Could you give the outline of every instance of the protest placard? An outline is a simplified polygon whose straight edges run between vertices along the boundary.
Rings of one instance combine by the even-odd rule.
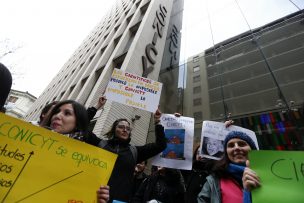
[[[153,158],[151,164],[157,166],[180,169],[191,170],[192,168],[193,147],[194,125],[194,119],[187,117],[177,117],[173,115],[169,114],[163,114],[161,117],[161,123],[165,129],[165,135],[167,139],[167,148],[162,152],[154,157]]]
[[[100,185],[106,185],[109,179],[117,157],[118,156],[100,148],[92,146],[74,139],[69,138],[62,135],[9,116],[0,113],[0,197],[0,202],[10,203],[15,202],[33,203],[34,202],[77,202],[81,203],[88,202],[92,203],[96,201],[96,192]]]
[[[223,146],[226,135],[231,131],[238,131],[243,132],[250,136],[255,143],[258,149],[258,144],[256,136],[254,132],[248,129],[247,129],[237,126],[232,125],[227,128],[226,128],[224,123],[220,122],[210,121],[204,121],[202,125],[201,142],[201,147],[199,152],[202,157],[204,157],[217,160],[221,159],[224,154],[224,146]]]
[[[304,151],[265,151],[262,150],[258,151],[249,151],[250,168],[254,170],[259,175],[261,182],[262,186],[252,191],[252,203],[263,203],[267,202],[284,203],[288,202],[297,203],[302,203],[304,200],[303,186],[304,186]]]
[[[132,73],[125,72],[119,69],[114,69],[105,92],[105,95],[107,98],[109,100],[121,103],[130,106],[145,110],[153,113],[157,110],[159,103],[161,92],[162,87],[162,83],[146,78],[141,77]]]

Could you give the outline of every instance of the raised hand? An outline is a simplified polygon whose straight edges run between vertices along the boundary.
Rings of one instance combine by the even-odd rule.
[[[100,108],[103,108],[106,102],[107,101],[106,96],[102,95],[103,96],[99,97],[98,102],[95,107],[98,111]]]
[[[154,114],[154,123],[157,124],[161,121],[160,120],[162,113],[159,108],[159,105],[158,108]]]

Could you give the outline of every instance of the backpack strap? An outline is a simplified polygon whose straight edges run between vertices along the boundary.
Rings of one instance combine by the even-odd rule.
[[[132,145],[129,146],[129,147],[131,151],[133,158],[135,162],[136,164],[137,162],[138,152],[136,146]]]
[[[99,142],[98,147],[99,147],[103,149],[108,143],[108,140],[103,140],[103,139]]]
[[[136,146],[132,145],[130,145],[129,148],[132,154],[133,158],[135,162],[136,164],[137,162],[137,160],[138,154]],[[98,147],[105,149],[103,148],[108,144],[108,140],[101,140],[98,145]]]

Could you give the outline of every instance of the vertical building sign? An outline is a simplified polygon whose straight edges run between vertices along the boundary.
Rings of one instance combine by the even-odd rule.
[[[154,19],[153,24],[152,26],[155,31],[153,37],[152,42],[146,45],[145,50],[145,54],[143,57],[142,55],[143,72],[142,77],[147,77],[154,69],[154,64],[156,63],[155,58],[158,54],[158,52],[155,46],[156,46],[158,38],[162,38],[163,36],[163,30],[165,26],[166,21],[166,17],[167,11],[165,7],[160,4],[159,7],[160,8],[156,11],[156,15]]]
[[[170,62],[170,66],[173,66],[175,61],[177,61],[178,57],[177,58],[178,42],[179,35],[178,37],[179,32],[175,25],[173,25],[172,28],[172,30],[170,34],[169,51],[171,55]]]

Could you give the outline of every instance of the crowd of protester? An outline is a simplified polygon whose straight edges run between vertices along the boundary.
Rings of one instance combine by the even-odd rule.
[[[258,175],[249,168],[248,151],[257,149],[254,142],[247,134],[236,131],[231,131],[224,140],[224,154],[221,160],[213,160],[200,157],[198,152],[200,146],[197,146],[194,152],[192,170],[188,171],[169,168],[165,168],[160,166],[153,166],[151,174],[147,175],[144,171],[148,159],[163,151],[166,147],[166,141],[164,128],[160,123],[161,112],[158,108],[154,115],[155,127],[155,142],[140,146],[134,146],[130,144],[132,132],[130,122],[124,118],[118,118],[113,124],[109,132],[104,135],[107,139],[101,139],[88,129],[89,121],[95,116],[96,112],[104,106],[106,102],[106,98],[102,95],[95,106],[87,109],[81,104],[73,100],[55,101],[45,106],[38,121],[33,121],[31,123],[51,130],[73,139],[75,139],[105,149],[118,155],[115,165],[108,183],[108,185],[102,185],[97,189],[97,203],[112,202],[131,202],[135,203],[148,202],[177,203],[181,202],[192,203],[196,202],[203,203],[251,203],[251,197],[250,191],[261,185]],[[6,99],[10,90],[12,82],[11,74],[5,66],[0,63],[0,107],[2,111]],[[230,121],[225,125],[228,127],[232,124]]]

